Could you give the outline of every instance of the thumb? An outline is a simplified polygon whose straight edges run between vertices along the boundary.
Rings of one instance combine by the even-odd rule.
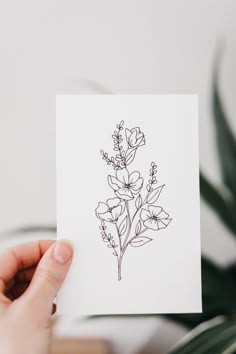
[[[25,294],[25,300],[30,302],[29,306],[32,310],[37,309],[37,313],[41,318],[45,316],[48,317],[51,313],[52,305],[55,297],[65,278],[70,266],[72,258],[73,252],[72,248],[70,244],[64,241],[57,241],[50,247],[41,259],[36,269],[35,273],[31,282]]]

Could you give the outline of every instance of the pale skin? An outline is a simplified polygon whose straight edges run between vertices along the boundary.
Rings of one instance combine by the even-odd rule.
[[[54,299],[65,278],[71,263],[73,251],[69,243],[62,241],[57,242],[48,240],[42,240],[17,246],[7,250],[0,255],[0,354],[16,354],[20,353],[29,354],[49,354],[50,350],[50,338],[51,334],[49,322],[51,315],[55,310]]]

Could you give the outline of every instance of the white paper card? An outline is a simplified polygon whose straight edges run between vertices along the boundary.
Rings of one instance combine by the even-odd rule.
[[[73,242],[75,249],[74,259],[68,276],[59,294],[58,301],[59,312],[64,314],[79,315],[116,314],[181,313],[201,311],[200,219],[199,212],[198,114],[197,95],[57,95],[57,209],[58,239],[69,238]]]

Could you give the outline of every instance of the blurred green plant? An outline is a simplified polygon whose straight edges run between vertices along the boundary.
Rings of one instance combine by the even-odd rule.
[[[236,354],[236,339],[235,335],[236,331],[236,318],[229,319],[221,318],[216,318],[200,325],[189,333],[174,349],[169,352],[169,354]]]
[[[190,328],[192,328],[203,322],[220,315],[225,316],[219,325],[208,327],[208,323],[204,324],[204,330],[199,333],[194,330],[192,335],[187,335],[184,342],[171,352],[171,354],[182,353],[200,354],[236,353],[236,319],[227,319],[236,315],[236,264],[226,267],[219,266],[203,256],[202,259],[202,272],[203,310],[202,314],[174,315],[169,315],[170,318]],[[218,55],[214,68],[212,94],[212,106],[214,121],[217,148],[222,179],[222,184],[217,187],[210,182],[203,173],[200,173],[200,186],[201,196],[230,231],[233,237],[236,237],[236,140],[228,122],[219,91],[219,57]]]

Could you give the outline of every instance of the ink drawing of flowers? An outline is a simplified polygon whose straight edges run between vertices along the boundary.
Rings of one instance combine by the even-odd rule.
[[[113,168],[113,173],[108,175],[107,179],[108,185],[111,189],[111,197],[105,201],[100,201],[95,211],[95,215],[99,219],[100,223],[99,229],[103,240],[111,250],[117,261],[118,280],[122,280],[122,263],[128,247],[141,247],[153,240],[150,235],[153,237],[168,226],[172,220],[168,213],[159,204],[159,197],[163,189],[164,185],[157,186],[157,166],[153,161],[151,164],[146,185],[140,172],[136,170],[132,170],[130,166],[134,160],[138,150],[146,145],[145,135],[139,127],[129,128],[125,128],[125,134],[123,134],[124,126],[123,119],[117,126],[112,136],[114,156],[109,156],[108,153],[101,150],[102,159]],[[145,234],[148,230],[148,235]]]
[[[135,196],[138,192],[139,193],[143,185],[143,178],[140,177],[140,173],[136,171],[131,173],[130,176],[127,169],[123,168],[116,171],[116,177],[109,175],[108,178],[108,182],[110,186],[118,197],[124,200],[132,200]]]

